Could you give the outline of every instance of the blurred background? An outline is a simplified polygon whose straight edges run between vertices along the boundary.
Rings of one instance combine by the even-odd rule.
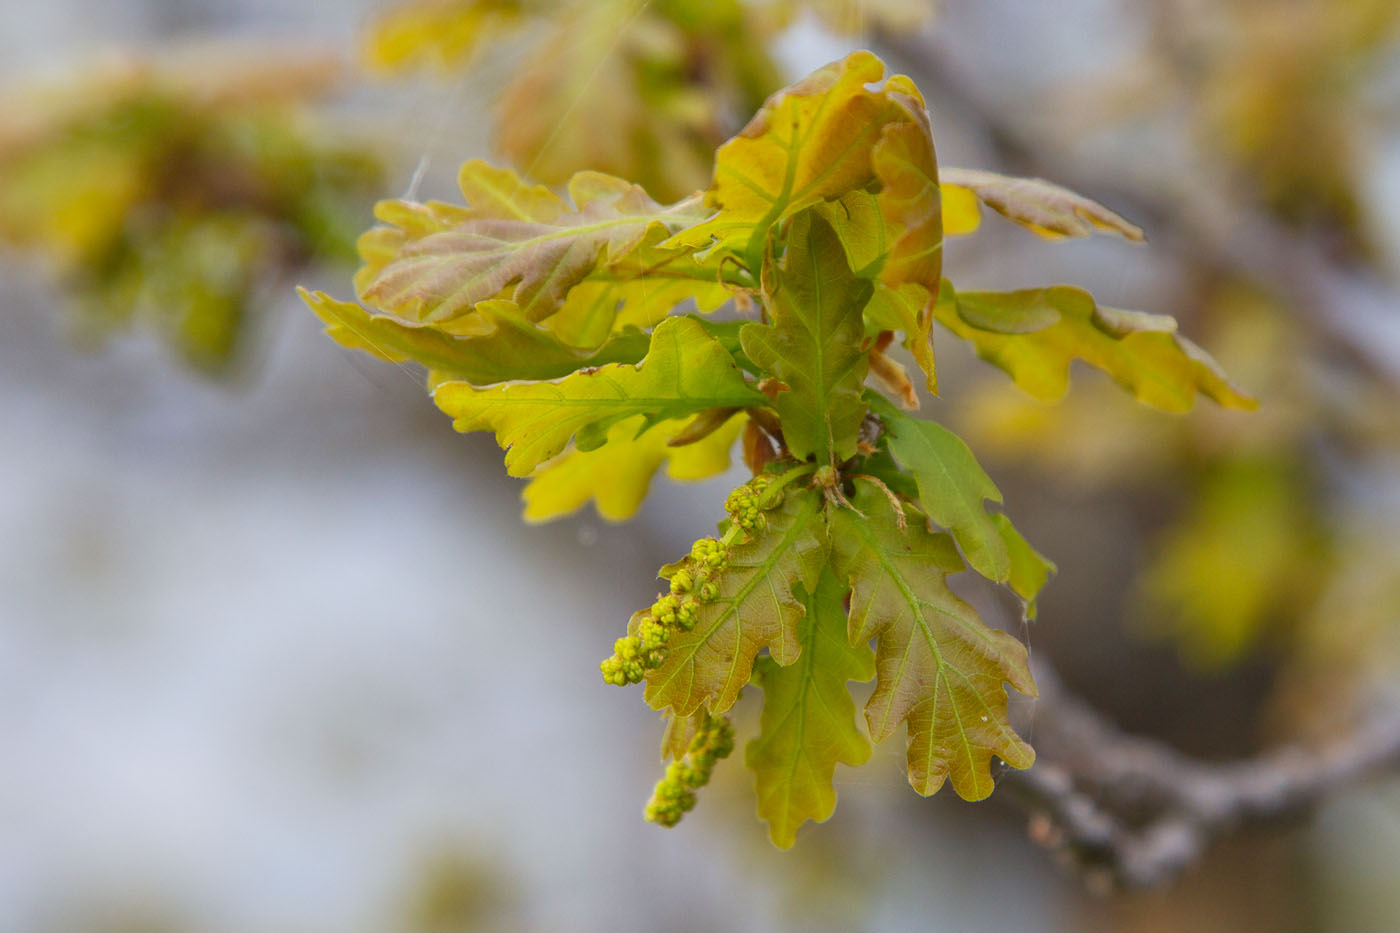
[[[855,47],[871,46],[926,90],[942,163],[1049,177],[1142,223],[1152,244],[1043,242],[990,215],[977,235],[949,244],[945,272],[965,289],[1078,283],[1109,305],[1170,314],[1264,404],[1252,415],[1205,407],[1177,418],[1142,407],[1086,368],[1060,406],[1036,404],[942,333],[936,338],[944,398],[925,405],[969,439],[1029,539],[1060,565],[1031,627],[993,592],[968,591],[1055,665],[1068,686],[1124,726],[1211,761],[1333,735],[1400,686],[1400,27],[1394,0],[1016,0],[580,3],[209,0],[53,0],[0,8],[0,738],[0,931],[46,931],[865,930],[1395,930],[1400,911],[1400,782],[1379,780],[1337,794],[1309,818],[1231,836],[1177,882],[1147,893],[1093,892],[1027,840],[1025,812],[996,797],[978,806],[909,792],[897,741],[859,771],[837,770],[838,812],[783,854],[769,844],[739,755],[720,766],[698,809],[671,832],[641,822],[662,727],[635,692],[606,687],[596,668],[631,612],[655,596],[655,568],[712,526],[733,475],[685,488],[659,479],[637,520],[614,526],[592,513],[528,527],[490,436],[457,436],[425,397],[420,374],[338,348],[290,290],[296,282],[348,296],[354,240],[378,197],[450,197],[457,164],[490,155],[554,183],[582,166],[627,174],[669,198],[706,184],[709,152],[772,90]]]

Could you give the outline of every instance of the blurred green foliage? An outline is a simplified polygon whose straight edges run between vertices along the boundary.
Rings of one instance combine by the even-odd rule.
[[[365,203],[383,176],[378,157],[368,146],[336,141],[310,118],[307,102],[332,88],[340,73],[332,63],[315,58],[276,61],[254,55],[236,63],[229,52],[148,61],[126,60],[99,65],[62,86],[21,89],[0,117],[0,242],[40,256],[74,298],[72,328],[77,339],[91,344],[136,324],[160,332],[183,360],[200,371],[217,374],[233,362],[247,333],[246,321],[262,290],[313,260],[349,260]]]
[[[877,24],[906,29],[930,17],[928,2],[827,0],[815,3],[767,0],[418,0],[391,9],[370,31],[366,45],[367,62],[383,72],[396,73],[422,67],[446,71],[468,68],[482,49],[508,40],[516,32],[528,32],[534,45],[513,59],[512,77],[497,106],[495,145],[502,156],[531,179],[561,185],[578,170],[594,169],[630,179],[664,202],[677,199],[707,185],[714,150],[785,81],[772,52],[772,40],[808,8],[833,29],[853,34]]]

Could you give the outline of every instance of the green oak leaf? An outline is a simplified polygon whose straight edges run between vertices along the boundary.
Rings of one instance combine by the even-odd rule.
[[[693,319],[678,316],[662,322],[653,332],[647,356],[636,366],[620,363],[577,372],[557,382],[511,383],[483,389],[461,381],[443,382],[434,389],[434,402],[453,419],[457,431],[492,430],[506,452],[505,463],[510,476],[528,476],[540,463],[559,453],[577,433],[576,448],[590,451],[605,442],[608,427],[625,418],[644,414],[649,422],[680,417],[713,408],[739,408],[764,404],[767,400],[747,383],[730,354]]]
[[[481,386],[514,380],[543,380],[559,378],[589,366],[639,362],[648,352],[650,337],[637,329],[618,334],[590,352],[563,344],[553,333],[525,320],[511,302],[496,299],[478,304],[476,325],[481,332],[462,336],[425,326],[412,326],[389,316],[372,314],[354,302],[339,301],[323,293],[298,288],[298,294],[326,325],[326,334],[344,346],[366,351],[389,362],[417,361],[435,373],[433,382],[460,380]]]
[[[994,790],[989,764],[993,755],[1015,768],[1029,768],[1035,752],[1015,732],[1008,719],[1005,682],[1026,695],[1036,695],[1024,646],[1012,636],[985,626],[974,609],[947,589],[946,575],[965,568],[950,536],[928,532],[917,513],[902,527],[884,494],[868,482],[856,480],[855,509],[836,509],[831,516],[832,569],[851,586],[849,632],[853,644],[877,639],[877,684],[865,710],[871,738],[882,742],[906,722],[909,782],[918,793],[929,796],[949,779],[957,795],[968,800],[982,800]]]
[[[765,693],[759,734],[746,748],[746,764],[754,771],[759,816],[768,822],[773,843],[789,849],[801,824],[808,820],[822,822],[833,814],[837,797],[832,782],[836,764],[861,765],[870,757],[871,745],[856,721],[856,708],[846,681],[868,682],[875,674],[874,654],[867,644],[852,645],[848,639],[843,601],[848,587],[828,570],[823,572],[814,591],[805,599],[806,613],[799,625],[800,654],[795,662],[784,668],[768,657],[759,658],[754,668],[754,682]]]
[[[864,311],[867,336],[873,338],[882,331],[899,331],[904,334],[903,345],[911,354],[924,373],[929,392],[938,392],[931,334],[932,322],[931,298],[939,286],[902,278],[902,270],[919,267],[915,265],[895,266],[885,263],[894,247],[891,240],[897,233],[882,212],[877,196],[863,190],[851,192],[836,201],[825,202],[813,209],[832,225],[841,241],[851,268],[859,278],[875,280],[875,290]],[[941,254],[941,227],[924,233],[938,240],[937,254]]]
[[[1068,390],[1070,365],[1075,358],[1101,369],[1144,404],[1176,414],[1190,410],[1198,392],[1229,408],[1252,409],[1258,404],[1231,384],[1217,362],[1198,346],[1176,332],[1176,321],[1171,317],[1102,307],[1083,289],[1061,285],[1021,291],[956,293],[946,279],[934,315],[954,334],[970,342],[979,356],[1007,372],[1019,387],[1041,401],[1057,401]]]
[[[868,397],[885,430],[889,448],[895,459],[916,479],[919,504],[932,520],[953,535],[969,565],[981,575],[998,582],[1007,581],[1011,574],[1011,562],[1007,545],[993,517],[984,504],[986,500],[1002,503],[1002,494],[977,461],[967,444],[954,433],[936,422],[906,415],[873,391]]]
[[[1034,620],[1038,612],[1037,597],[1051,576],[1057,572],[1056,565],[1032,547],[1003,513],[992,513],[992,519],[1005,542],[1010,561],[1010,575],[1006,583],[1023,601],[1026,620]]]
[[[729,708],[749,681],[756,655],[766,647],[776,663],[787,665],[797,660],[801,647],[797,630],[805,611],[801,599],[792,591],[795,584],[811,591],[828,556],[821,495],[812,489],[789,491],[780,507],[767,512],[766,527],[747,541],[731,547],[726,565],[717,578],[719,598],[699,607],[698,619],[691,631],[676,631],[668,642],[664,662],[647,673],[646,700],[655,710],[670,707],[676,716],[688,716],[703,706],[715,715]]]
[[[800,460],[814,455],[822,462],[838,463],[855,456],[858,430],[866,410],[860,390],[869,364],[861,313],[874,287],[850,272],[839,238],[824,219],[808,211],[793,219],[783,260],[765,269],[763,299],[771,325],[750,324],[741,330],[741,342],[748,357],[787,386],[774,403],[782,422],[784,439],[790,452]]]

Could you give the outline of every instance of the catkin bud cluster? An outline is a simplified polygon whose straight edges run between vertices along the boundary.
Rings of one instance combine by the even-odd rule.
[[[600,667],[605,682],[619,686],[637,683],[643,679],[646,671],[660,666],[665,661],[667,644],[676,631],[690,632],[697,623],[702,607],[719,599],[721,578],[729,560],[729,549],[725,542],[708,536],[695,542],[690,553],[670,575],[669,593],[660,595],[649,609],[636,615],[627,635],[615,641],[613,655],[601,662]],[[772,478],[761,476],[730,493],[726,508],[735,525],[752,535],[766,526],[764,511],[774,505],[767,500]]]
[[[666,645],[675,631],[691,631],[698,620],[701,606],[716,601],[719,595],[718,579],[727,562],[727,549],[718,539],[706,538],[695,542],[689,555],[671,575],[669,593],[660,595],[649,609],[637,616],[630,634],[615,641],[613,655],[601,663],[600,668],[606,682],[620,686],[640,682],[647,670],[657,667],[664,661]]]
[[[684,756],[669,762],[664,776],[657,784],[645,810],[645,820],[665,826],[674,826],[696,803],[695,791],[709,782],[714,766],[718,760],[728,757],[734,749],[734,734],[732,725],[727,718],[707,716],[688,747]]]
[[[766,475],[762,475],[733,490],[726,499],[725,508],[732,522],[748,534],[758,533],[766,527],[765,508],[772,507],[765,500],[772,479]]]

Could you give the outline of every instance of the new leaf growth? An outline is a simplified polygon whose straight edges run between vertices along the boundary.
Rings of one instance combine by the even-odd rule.
[[[590,171],[573,176],[566,200],[507,171],[472,161],[461,170],[464,205],[386,201],[376,211],[382,224],[363,236],[357,304],[303,292],[335,340],[392,361],[424,364],[435,401],[462,431],[493,430],[512,475],[527,477],[526,518],[545,521],[595,500],[603,517],[623,520],[638,509],[653,474],[664,466],[674,479],[699,479],[725,470],[737,439],[756,477],[730,494],[719,530],[661,573],[668,590],[634,616],[601,668],[609,684],[645,683],[645,700],[669,719],[662,753],[672,760],[646,812],[655,822],[676,823],[735,741],[726,715],[748,685],[764,695],[759,730],[745,754],[774,843],[787,847],[802,823],[832,815],[835,766],[864,764],[871,745],[904,731],[910,784],[924,795],[946,782],[967,801],[992,793],[991,759],[1026,769],[1035,755],[1008,720],[1008,688],[1035,696],[1024,645],[986,622],[948,587],[947,577],[970,569],[1015,593],[1033,618],[1037,594],[1054,569],[998,510],[1003,497],[965,443],[946,428],[908,413],[919,398],[902,365],[884,354],[897,336],[936,390],[931,328],[935,319],[1039,398],[1063,395],[1074,358],[1098,367],[1150,406],[1181,412],[1201,393],[1232,407],[1251,405],[1203,351],[1176,333],[1173,319],[1105,308],[1069,285],[1005,292],[959,292],[942,274],[943,234],[976,229],[979,199],[1015,223],[1055,239],[1106,231],[1137,241],[1142,232],[1100,205],[1053,185],[964,170],[940,183],[929,118],[917,88],[860,51],[771,96],[744,130],[717,150],[711,187],[667,207],[626,181]],[[860,717],[848,685],[873,680],[873,691]],[[739,321],[710,316],[732,298]]]

